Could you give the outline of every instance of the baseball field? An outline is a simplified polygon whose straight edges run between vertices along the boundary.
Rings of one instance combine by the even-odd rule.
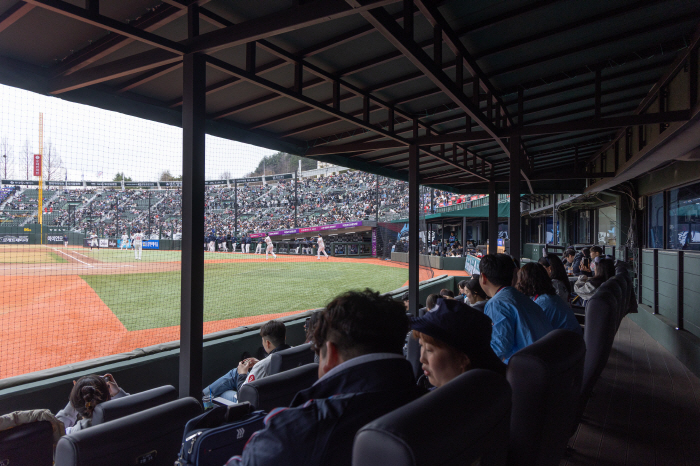
[[[2,245],[0,253],[0,379],[99,357],[130,351],[134,349],[179,339],[180,303],[180,251],[143,250],[142,260],[135,260],[133,251],[124,250],[53,246]],[[383,292],[405,286],[408,276],[405,264],[375,259],[332,258],[317,260],[315,256],[278,255],[278,260],[265,260],[264,255],[233,253],[205,253],[204,334],[259,322],[324,306],[334,296],[345,290],[369,288]],[[431,271],[425,270],[420,279],[429,278]]]

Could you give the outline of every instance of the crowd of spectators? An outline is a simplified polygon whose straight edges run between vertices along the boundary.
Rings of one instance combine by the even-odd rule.
[[[205,196],[205,228],[208,233],[214,230],[216,234],[253,233],[364,220],[387,221],[408,216],[408,191],[406,182],[380,177],[360,171],[349,171],[322,177],[300,177],[295,186],[295,179],[284,179],[269,183],[242,183],[234,186],[207,186]],[[181,230],[181,216],[182,200],[180,189],[69,189],[60,191],[44,191],[44,212],[51,215],[45,218],[45,224],[63,226],[70,230],[118,238],[123,232],[140,229],[150,238],[174,238]],[[27,189],[15,195],[0,212],[2,218],[27,217],[33,215],[38,208],[37,189]],[[462,202],[464,197],[435,190],[433,208],[453,202]],[[421,200],[424,211],[430,211],[431,193],[427,190],[422,193]],[[18,188],[13,187],[2,191],[7,198]],[[298,203],[295,222],[295,198]]]

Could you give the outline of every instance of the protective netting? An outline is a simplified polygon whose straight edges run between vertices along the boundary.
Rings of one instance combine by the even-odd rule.
[[[0,336],[0,379],[180,339],[180,289],[182,129],[7,87],[0,86],[0,273]],[[204,332],[211,333],[320,307],[341,291],[368,287],[384,292],[407,285],[407,263],[391,259],[391,250],[407,233],[408,183],[339,167],[317,169],[316,162],[218,138],[206,136],[206,236],[200,240],[205,252]],[[428,234],[422,219],[420,236],[425,243]],[[41,167],[41,176],[34,176],[35,163]],[[319,252],[319,233],[325,250]],[[267,237],[272,245],[268,254]]]

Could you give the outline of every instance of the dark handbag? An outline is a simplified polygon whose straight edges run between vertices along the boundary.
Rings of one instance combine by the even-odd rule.
[[[253,411],[250,403],[245,402],[226,407],[218,405],[203,414],[192,419],[187,423],[184,431],[182,447],[175,465],[180,466],[220,466],[224,464],[233,456],[241,454],[245,445],[253,434],[264,427],[264,419],[267,413],[263,411]]]

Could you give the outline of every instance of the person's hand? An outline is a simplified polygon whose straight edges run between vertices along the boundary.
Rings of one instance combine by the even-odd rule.
[[[109,390],[111,398],[112,397],[118,394],[120,390],[120,389],[114,378],[111,374],[105,374],[103,377],[107,383]]]
[[[238,368],[238,370],[237,368],[239,374],[247,374],[252,367],[258,362],[259,362],[257,359],[253,358],[247,358],[239,363]]]

